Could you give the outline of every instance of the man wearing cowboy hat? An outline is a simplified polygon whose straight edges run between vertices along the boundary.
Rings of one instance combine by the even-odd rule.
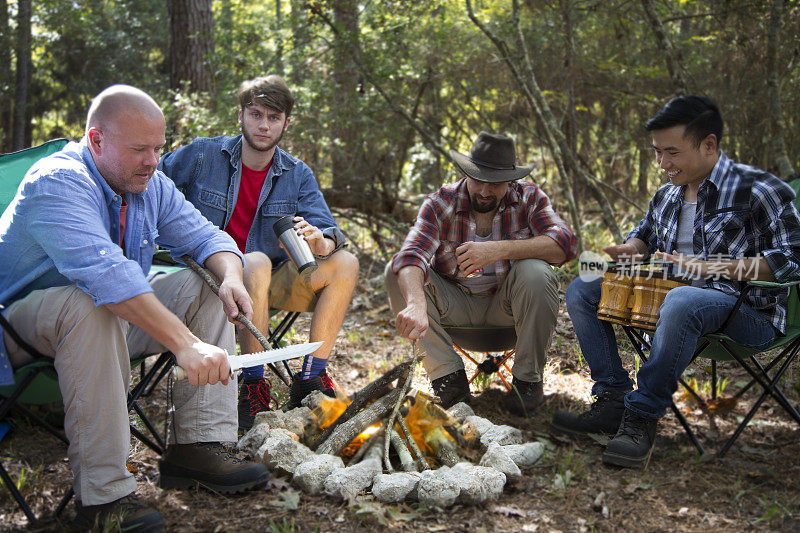
[[[571,230],[552,208],[548,197],[532,182],[516,181],[530,174],[533,166],[517,166],[513,139],[481,131],[468,157],[451,149],[450,154],[462,178],[427,197],[401,249],[386,268],[386,284],[399,333],[412,341],[419,340],[424,353],[422,362],[432,382],[433,389],[445,408],[471,399],[463,362],[453,349],[451,339],[441,326],[514,326],[517,334],[516,354],[512,370],[514,389],[504,397],[503,406],[514,414],[532,417],[543,401],[542,375],[547,347],[555,325],[559,303],[557,278],[550,265],[559,265],[575,257],[577,241]]]

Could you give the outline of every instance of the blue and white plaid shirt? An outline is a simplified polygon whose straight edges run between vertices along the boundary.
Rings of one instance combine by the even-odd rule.
[[[800,280],[800,216],[794,204],[795,194],[791,187],[776,177],[762,170],[750,166],[736,164],[722,152],[710,176],[699,187],[693,233],[693,248],[695,258],[712,261],[764,256],[777,282]],[[651,254],[656,251],[671,252],[677,248],[678,224],[685,188],[667,184],[660,188],[651,200],[647,214],[627,238],[637,238],[646,243]],[[747,300],[749,305],[766,316],[781,333],[785,333],[788,289],[773,289],[755,288],[748,293]],[[742,282],[713,277],[707,279],[705,286],[738,296],[743,286]]]

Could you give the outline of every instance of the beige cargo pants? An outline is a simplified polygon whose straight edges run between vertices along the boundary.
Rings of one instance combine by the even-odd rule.
[[[162,352],[165,348],[138,328],[122,320],[102,306],[96,307],[91,298],[75,286],[63,286],[35,291],[10,306],[4,315],[23,338],[41,352],[54,358],[65,409],[64,428],[69,441],[68,456],[74,477],[73,484],[76,495],[84,505],[96,505],[112,501],[136,491],[136,481],[126,467],[130,446],[129,419],[126,400],[131,376],[130,357]],[[191,387],[186,380],[175,382],[173,391],[174,425],[169,441],[181,443],[220,441],[228,442],[237,440],[236,383],[235,378],[226,385]],[[200,278],[188,270],[158,275],[151,281],[156,297],[183,321],[201,340],[235,353],[234,328],[226,319],[221,302]],[[13,367],[27,363],[27,355],[5,334],[5,344]]]
[[[549,264],[538,259],[527,259],[514,262],[508,275],[496,292],[490,295],[470,295],[454,283],[438,275],[433,269],[429,269],[430,279],[424,288],[427,301],[429,328],[423,340],[419,343],[425,354],[422,362],[430,380],[437,379],[464,368],[464,363],[452,346],[452,339],[441,326],[515,326],[517,341],[512,374],[518,379],[528,382],[541,382],[548,344],[555,327],[559,304],[557,276]],[[405,301],[400,291],[397,278],[388,264],[385,270],[385,282],[394,316],[406,306]]]

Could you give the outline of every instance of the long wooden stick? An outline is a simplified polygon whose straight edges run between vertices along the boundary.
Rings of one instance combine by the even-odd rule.
[[[416,458],[419,463],[422,470],[430,469],[430,467],[425,456],[420,449],[413,437],[403,416],[399,416],[397,421],[406,439]]]
[[[187,255],[185,255],[180,258],[189,268],[201,277],[217,296],[219,296],[219,285],[210,272]],[[243,313],[239,312],[235,319],[244,325],[254,336],[266,351],[273,349],[267,339]],[[267,365],[287,386],[291,386],[291,379],[287,376],[282,368],[271,363]]]
[[[314,450],[323,442],[328,439],[335,429],[341,424],[346,422],[355,416],[368,403],[379,397],[383,396],[388,392],[388,388],[394,380],[400,378],[402,379],[410,366],[411,362],[407,361],[396,366],[385,373],[379,378],[370,383],[354,395],[352,401],[345,411],[311,444],[311,449]]]
[[[394,423],[401,405],[403,402],[407,393],[410,388],[413,377],[414,369],[416,365],[418,358],[416,347],[416,343],[412,343],[412,348],[414,355],[411,363],[410,370],[404,382],[400,387],[402,391],[391,413],[387,423],[388,430],[384,437],[383,455],[385,468],[388,472],[392,472],[393,470],[389,457],[389,449],[394,429]]]

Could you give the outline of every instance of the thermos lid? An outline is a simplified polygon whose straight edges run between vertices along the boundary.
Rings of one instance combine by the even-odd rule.
[[[273,225],[273,229],[277,237],[280,237],[286,230],[290,229],[294,226],[293,215],[287,215],[278,219]]]

